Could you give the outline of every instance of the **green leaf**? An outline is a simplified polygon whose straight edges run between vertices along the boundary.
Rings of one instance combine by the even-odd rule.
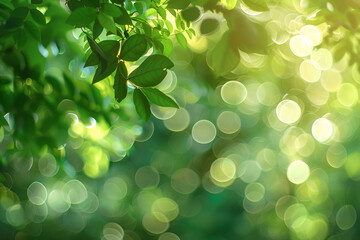
[[[107,58],[104,52],[100,47],[96,41],[88,35],[87,36],[87,40],[89,44],[90,48],[93,52],[94,53],[101,59],[102,59],[106,60]]]
[[[175,35],[178,42],[184,49],[187,49],[187,41],[185,37],[182,33],[178,33]]]
[[[217,76],[221,76],[225,75],[229,73],[237,67],[240,61],[240,56],[238,51],[237,48],[233,48],[229,42],[229,34],[227,31],[223,36],[221,40],[217,43],[215,47],[210,54],[210,55],[208,63],[209,65],[214,71]]]
[[[80,2],[86,7],[88,7],[99,8],[100,6],[100,1],[98,0],[81,0]]]
[[[31,0],[31,3],[34,4],[40,4],[44,1],[40,0]]]
[[[242,0],[244,4],[252,10],[261,12],[266,11],[270,10],[269,9],[266,3],[267,0]]]
[[[160,16],[165,20],[167,19],[166,16],[166,12],[164,8],[160,7],[157,9],[157,10]]]
[[[93,66],[95,66],[99,64],[99,59],[97,55],[93,52],[91,52],[91,53],[87,59],[84,65],[84,67]]]
[[[147,43],[146,39],[143,35],[138,34],[131,36],[127,39],[122,47],[120,55],[120,58],[127,61],[135,61],[139,59],[146,52],[147,48]]]
[[[181,14],[178,14],[175,19],[175,24],[178,30],[180,30],[180,31],[184,29],[183,27],[184,25],[183,26],[183,21],[180,15]]]
[[[119,49],[120,45],[118,41],[114,40],[105,40],[98,43],[95,42],[95,46],[91,47],[92,51],[84,65],[85,67],[89,66],[93,66],[99,64],[99,59],[98,55],[101,55],[100,59],[112,59],[117,56]],[[92,49],[95,47],[95,51]],[[95,52],[97,51],[99,51],[100,52]]]
[[[218,28],[219,24],[218,20],[217,20],[213,18],[206,18],[208,19],[204,19],[201,23],[200,30],[201,34],[208,34],[214,31]]]
[[[186,8],[190,4],[191,0],[169,0],[167,7],[169,8],[178,9],[182,9]]]
[[[114,85],[113,87],[115,91],[115,98],[119,103],[124,99],[126,98],[127,94],[127,75],[128,75],[126,67],[124,63],[123,61],[119,62],[117,70],[115,76],[114,81]]]
[[[23,25],[23,23],[28,14],[29,10],[28,8],[24,7],[18,7],[11,12],[10,16],[6,22],[5,27],[5,28],[10,29],[14,29]]]
[[[191,40],[192,38],[192,37],[196,35],[195,31],[192,29],[190,28],[186,30],[186,32],[188,35]]]
[[[191,7],[187,8],[181,11],[181,14],[184,20],[189,21],[193,21],[197,20],[200,16],[200,12],[199,8],[195,7]]]
[[[102,9],[104,13],[105,13],[110,16],[115,17],[119,17],[123,15],[122,10],[120,8],[113,4],[107,3],[105,3]]]
[[[25,7],[19,7],[15,9],[11,12],[10,18],[18,18],[24,20],[27,16],[29,12],[29,8]]]
[[[11,0],[4,0],[0,2],[0,6],[1,5],[9,9],[13,9],[13,5]]]
[[[166,107],[170,107],[179,108],[178,104],[171,98],[159,90],[155,88],[142,88],[140,89],[151,102],[159,106]]]
[[[149,87],[154,86],[158,84],[165,78],[166,74],[166,69],[172,68],[174,65],[166,56],[156,54],[148,57],[144,62],[129,75],[128,80],[129,80],[139,86],[144,87]]]
[[[77,0],[67,0],[67,5],[68,7],[72,12],[78,8],[84,7],[84,4],[81,2]]]
[[[97,17],[98,20],[101,25],[106,29],[115,34],[116,34],[117,30],[116,29],[115,23],[113,17],[109,16],[102,12],[100,12]]]
[[[138,89],[135,89],[133,95],[133,100],[135,107],[136,111],[141,118],[142,120],[147,121],[150,119],[150,105],[148,100],[144,94]]]
[[[166,20],[168,19],[164,20],[166,26],[170,33],[173,32],[173,27],[172,23],[168,20]]]
[[[24,24],[25,29],[29,32],[29,33],[35,40],[40,41],[41,35],[40,31],[38,27],[34,22],[30,21],[25,21]]]
[[[143,14],[144,10],[144,8],[142,2],[136,2],[135,1],[134,6],[139,14]]]
[[[128,13],[125,9],[121,7],[120,10],[122,11],[122,15],[121,16],[114,19],[117,24],[122,25],[132,25],[132,22],[130,17]]]
[[[100,66],[97,69],[94,76],[92,84],[94,84],[104,79],[110,75],[116,70],[117,64],[117,59],[113,59],[112,61],[101,62]]]
[[[25,34],[25,30],[22,28],[20,28],[15,31],[13,36],[17,43],[19,48],[21,49],[25,44],[27,39],[27,38]]]
[[[35,9],[31,9],[30,12],[30,13],[32,17],[35,21],[36,22],[41,25],[46,25],[46,20],[44,16],[39,10]]]
[[[92,22],[94,21],[96,16],[96,12],[97,12],[95,8],[87,7],[81,7],[83,8],[78,8],[73,11],[70,15],[66,21],[66,23],[67,23],[76,27],[83,27],[87,26]]]
[[[170,57],[171,54],[173,50],[173,44],[171,40],[169,39],[161,39],[161,43],[163,46],[163,54],[168,57]]]
[[[95,39],[102,33],[103,29],[103,28],[97,19],[96,18],[93,26],[93,38]]]

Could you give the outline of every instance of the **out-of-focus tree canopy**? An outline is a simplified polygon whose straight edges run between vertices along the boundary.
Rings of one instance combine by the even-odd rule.
[[[268,0],[33,0],[1,0],[0,5],[0,239],[88,239],[121,240],[157,239],[162,240],[225,239],[356,239],[359,234],[358,208],[359,204],[358,183],[360,179],[359,124],[359,88],[360,84],[358,30],[360,4],[355,0]]]

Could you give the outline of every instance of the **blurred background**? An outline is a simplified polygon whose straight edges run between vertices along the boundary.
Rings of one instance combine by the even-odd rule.
[[[174,35],[169,36],[173,49],[170,57],[174,65],[158,88],[173,97],[180,105],[179,109],[151,106],[152,117],[149,122],[140,121],[129,96],[120,104],[115,101],[112,87],[113,75],[91,86],[91,78],[95,71],[95,67],[84,67],[86,56],[83,50],[86,43],[81,36],[81,31],[63,23],[68,15],[65,1],[55,2],[36,8],[46,16],[47,24],[41,28],[41,43],[32,39],[20,44],[19,39],[1,38],[0,83],[0,239],[82,239],[123,240],[157,239],[161,240],[244,239],[357,239],[360,232],[358,217],[360,196],[358,190],[360,177],[359,126],[359,99],[358,90],[360,82],[358,34],[359,4],[355,1],[249,1],[236,1],[234,6],[246,20],[235,26],[249,28],[253,35],[240,31],[244,46],[251,48],[229,52],[218,46],[231,46],[223,41],[229,26],[223,14],[203,10],[191,25],[197,34],[191,37],[186,34],[186,49]],[[213,19],[210,30],[201,29],[203,19]],[[0,4],[3,9],[12,8],[10,0]],[[134,69],[143,59],[127,67]],[[220,1],[224,6],[233,1]],[[175,19],[168,19],[175,24]]]

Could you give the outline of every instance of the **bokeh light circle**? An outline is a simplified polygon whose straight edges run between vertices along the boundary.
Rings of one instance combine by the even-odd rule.
[[[293,162],[289,165],[289,166],[287,170],[287,176],[290,182],[294,183],[295,184],[300,184],[306,181],[310,175],[310,170],[307,164],[304,162],[300,160],[298,160]]]
[[[351,205],[344,205],[337,211],[336,216],[336,223],[341,230],[347,230],[353,227],[356,221],[357,217],[356,209]]]
[[[207,144],[211,142],[215,139],[216,135],[216,129],[213,123],[207,120],[199,120],[199,121],[195,123],[192,129],[192,136],[195,141],[201,144]]]
[[[216,122],[218,127],[220,131],[226,134],[233,134],[239,131],[241,127],[241,123],[240,118],[236,113],[229,111],[223,111],[218,117]]]
[[[245,194],[246,198],[250,200],[252,202],[258,202],[263,199],[263,198],[265,194],[265,187],[260,183],[249,183],[245,189]]]
[[[183,108],[179,108],[173,116],[165,120],[164,119],[164,123],[165,127],[172,131],[177,132],[182,131],[186,129],[190,123],[190,116],[187,110]]]
[[[320,118],[316,120],[315,120],[313,124],[311,129],[313,137],[319,142],[323,143],[324,142],[325,142],[331,138],[333,134],[333,126],[331,122],[328,119],[324,118]]]
[[[31,202],[36,205],[40,205],[44,204],[47,198],[47,190],[45,186],[42,183],[38,182],[34,182],[28,187],[27,191],[27,195],[30,201]]]
[[[296,35],[290,39],[290,47],[291,51],[297,56],[300,57],[304,57],[309,56],[312,50],[312,42],[308,37],[301,35]]]
[[[215,181],[220,182],[227,182],[231,180],[235,177],[236,171],[236,167],[233,161],[227,158],[219,158],[212,163],[210,170],[210,175]]]
[[[289,124],[296,123],[294,122],[298,121],[301,115],[301,109],[299,105],[295,101],[289,100],[286,100],[288,99],[282,101],[277,105],[276,110],[276,114],[279,120],[284,123]]]
[[[247,90],[246,88],[241,82],[237,81],[228,81],[228,82],[224,84],[221,88],[221,96],[224,102],[225,102],[232,105],[237,105],[241,103],[246,99],[247,95]]]
[[[311,41],[312,45],[312,46],[316,46],[320,44],[322,39],[320,30],[316,27],[312,25],[304,25],[300,30],[300,34],[306,37]]]
[[[185,194],[189,194],[193,192],[200,184],[200,179],[197,173],[192,170],[188,168],[184,168],[177,170],[171,177],[171,185],[173,189],[180,193]]]
[[[346,83],[342,84],[337,92],[337,98],[340,103],[341,104],[346,107],[350,107],[354,105],[358,102],[358,91],[356,87],[353,84],[349,83]]]

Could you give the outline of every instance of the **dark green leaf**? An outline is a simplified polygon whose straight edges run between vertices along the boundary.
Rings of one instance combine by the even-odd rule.
[[[143,63],[130,74],[128,79],[132,82],[139,86],[144,87],[149,87],[154,86],[158,84],[163,80],[166,75],[166,69],[172,68],[175,65],[168,58],[162,55],[152,55],[147,58]]]
[[[200,16],[200,12],[199,8],[195,7],[191,7],[187,8],[181,11],[181,14],[184,20],[189,21],[193,21],[197,20]]]
[[[179,108],[178,104],[171,98],[159,90],[155,88],[142,88],[140,89],[151,102],[157,105],[164,107],[170,107]]]
[[[44,16],[39,10],[35,9],[31,9],[30,12],[32,17],[35,21],[36,22],[41,25],[46,25],[46,21]]]
[[[114,19],[117,24],[124,25],[132,25],[132,22],[130,17],[128,13],[125,9],[121,7],[122,14],[121,16]]]
[[[19,27],[22,26],[23,22],[23,20],[19,18],[9,18],[6,23],[5,26],[5,28],[10,29],[14,29]]]
[[[127,94],[127,75],[128,75],[126,67],[124,63],[124,62],[121,61],[118,65],[114,80],[114,85],[113,87],[115,91],[115,98],[119,103],[124,99],[126,98]]]
[[[107,3],[105,3],[103,7],[103,12],[110,16],[115,17],[119,17],[123,15],[122,10],[120,8],[113,4]]]
[[[138,89],[135,89],[133,95],[133,100],[135,107],[136,111],[141,118],[142,120],[147,121],[150,119],[150,105],[148,100],[144,94]]]
[[[200,30],[201,34],[208,34],[214,31],[218,28],[219,24],[218,20],[217,20],[213,18],[206,18],[208,19],[204,19],[201,23]]]
[[[23,28],[19,28],[19,30],[18,28],[14,34],[14,38],[15,38],[19,48],[22,48],[25,44],[27,39],[25,34],[25,30]]]
[[[29,32],[29,33],[35,40],[40,41],[41,35],[40,31],[38,27],[34,22],[30,21],[25,21],[24,24],[25,29]]]
[[[11,12],[10,18],[16,18],[24,20],[27,16],[29,12],[29,8],[25,7],[19,7],[15,9]]]
[[[144,8],[142,2],[135,2],[134,5],[136,9],[139,14],[143,14],[144,10]]]
[[[28,8],[24,7],[18,7],[12,11],[9,18],[6,23],[5,27],[8,29],[13,29],[22,26],[24,21],[28,14],[29,10]]]
[[[84,67],[93,66],[98,65],[99,63],[99,59],[97,55],[93,52],[91,52],[91,53],[87,59],[84,65]]]
[[[182,33],[177,33],[176,36],[176,38],[179,44],[185,49],[187,49],[187,41],[185,37]]]
[[[0,5],[4,6],[4,7],[9,9],[13,9],[13,6],[11,0],[4,0],[0,2]]]
[[[96,16],[96,10],[95,8],[87,7],[81,7],[83,8],[78,8],[73,11],[70,15],[66,21],[66,23],[67,23],[76,27],[84,27],[90,25],[90,23],[94,21]]]
[[[214,71],[217,76],[220,76],[225,75],[229,73],[237,67],[240,61],[240,56],[237,48],[235,48],[230,45],[229,34],[227,31],[223,36],[221,40],[217,43],[215,47],[212,51],[209,60],[209,65]]]
[[[81,2],[85,5],[83,6],[96,8],[100,7],[100,1],[98,0],[81,0]]]
[[[92,83],[94,84],[102,80],[110,75],[116,70],[117,64],[117,59],[113,59],[112,61],[106,62],[102,62],[98,68],[97,69],[94,76],[93,81]]]
[[[67,3],[67,5],[71,11],[73,11],[78,8],[84,7],[84,4],[83,3],[78,1],[79,0],[68,0]]]
[[[40,0],[31,0],[31,3],[34,4],[40,4],[44,1]]]
[[[87,34],[87,39],[90,47],[93,52],[94,53],[101,59],[107,60],[105,59],[107,58],[104,52],[100,47],[95,40],[88,35]]]
[[[117,56],[119,51],[120,45],[119,41],[115,40],[106,40],[99,42],[98,45],[103,51],[108,58],[110,55],[115,57]]]
[[[104,41],[97,43],[95,41],[95,47],[99,47],[94,51],[92,48],[92,52],[89,56],[84,66],[86,67],[89,66],[93,66],[99,64],[99,59],[98,55],[102,55],[103,56],[99,58],[102,59],[106,59],[111,58],[109,59],[116,57],[118,53],[120,45],[118,41],[114,40],[104,40]],[[95,51],[99,51],[98,53]]]
[[[138,34],[136,35],[130,36],[125,42],[121,49],[120,58],[127,61],[135,61],[139,59],[146,52],[147,48],[147,43],[146,38],[142,35]]]
[[[168,5],[167,7],[169,8],[178,9],[182,9],[186,8],[190,4],[191,0],[169,0]]]
[[[102,33],[103,29],[103,28],[97,19],[96,18],[94,23],[93,30],[93,38],[95,39]]]
[[[97,18],[100,24],[106,29],[115,34],[116,34],[117,30],[116,29],[115,23],[113,17],[109,16],[102,12],[100,12]]]

